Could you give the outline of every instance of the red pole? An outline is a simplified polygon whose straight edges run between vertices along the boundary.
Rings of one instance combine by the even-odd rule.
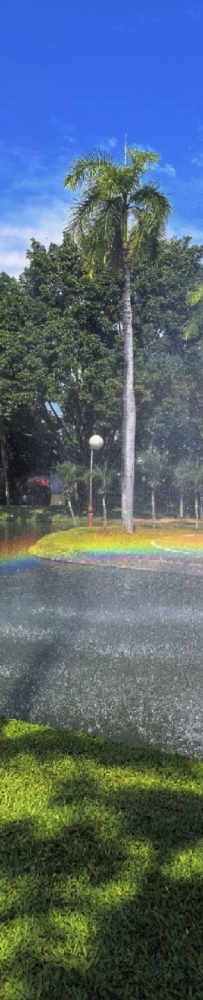
[[[91,506],[89,505],[87,509],[87,525],[88,527],[92,527],[93,519],[93,511]]]

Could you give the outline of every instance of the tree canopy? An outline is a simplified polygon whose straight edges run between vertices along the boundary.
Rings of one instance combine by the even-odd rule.
[[[49,475],[58,463],[69,461],[87,472],[89,463],[89,438],[92,433],[100,433],[104,440],[104,454],[98,461],[98,467],[105,459],[107,471],[115,470],[115,478],[108,490],[108,504],[117,507],[120,503],[119,477],[121,466],[122,396],[124,363],[122,321],[122,277],[108,262],[102,270],[97,264],[93,279],[88,278],[86,258],[69,231],[65,230],[61,246],[51,244],[47,250],[34,239],[28,252],[28,265],[18,281],[3,273],[0,277],[0,501],[5,501],[5,476],[11,499],[17,502],[27,475],[44,472]],[[202,394],[203,352],[201,298],[194,302],[197,289],[203,285],[202,263],[203,247],[193,245],[189,237],[179,240],[157,239],[156,255],[148,240],[129,254],[132,305],[134,368],[136,378],[137,420],[136,455],[155,447],[161,456],[168,454],[168,466],[157,490],[156,506],[166,510],[173,501],[179,509],[180,481],[174,470],[182,463],[198,463],[199,469],[203,460],[203,399]],[[142,477],[141,467],[136,466],[135,487],[135,511],[150,509],[150,485]],[[187,502],[193,510],[194,490],[190,480],[184,490],[184,510]],[[198,308],[198,331],[186,338],[185,331]],[[85,508],[87,487],[81,482],[78,490],[81,509]],[[182,470],[182,477],[187,476],[188,464]],[[198,494],[201,499],[202,486],[199,479]]]

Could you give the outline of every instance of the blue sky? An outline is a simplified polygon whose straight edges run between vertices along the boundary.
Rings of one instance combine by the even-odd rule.
[[[0,138],[0,269],[17,276],[25,265],[25,253],[32,235],[46,246],[53,240],[60,243],[67,218],[69,197],[63,188],[63,179],[74,156],[97,146],[106,147],[118,161],[123,157],[124,135],[128,135],[128,143],[154,149],[161,155],[156,179],[172,202],[174,211],[169,226],[169,235],[191,234],[197,242],[203,242],[203,109],[202,102],[203,80],[203,3],[190,0],[109,0],[57,0],[34,0],[32,5],[26,0],[10,0],[1,10],[1,52],[0,67],[1,117]]]

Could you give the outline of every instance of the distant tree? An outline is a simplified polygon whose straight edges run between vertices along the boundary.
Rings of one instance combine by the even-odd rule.
[[[151,505],[153,526],[155,526],[156,516],[155,496],[157,488],[162,480],[166,464],[166,456],[161,454],[155,447],[152,447],[139,455],[137,459],[137,464],[140,465],[146,477],[146,479],[151,489]]]
[[[8,505],[10,501],[9,479],[8,470],[9,465],[8,442],[8,432],[11,419],[21,406],[32,406],[38,397],[42,371],[42,363],[40,357],[35,355],[35,344],[33,340],[33,335],[26,318],[26,308],[16,281],[12,279],[4,280],[8,276],[2,275],[0,279],[0,452],[3,471],[6,501]]]
[[[48,250],[33,240],[27,255],[30,263],[21,277],[21,289],[27,305],[30,326],[33,331],[36,355],[40,357],[43,368],[43,378],[41,382],[41,398],[44,408],[44,419],[48,421],[45,400],[49,402],[58,430],[64,436],[65,450],[73,461],[88,461],[88,440],[96,424],[99,424],[102,435],[111,439],[119,425],[119,410],[122,393],[122,337],[118,330],[119,316],[119,300],[118,283],[110,279],[104,283],[101,274],[97,274],[96,282],[90,281],[84,266],[84,261],[70,233],[65,231],[61,246],[51,244]],[[53,400],[60,408],[60,414],[54,405]]]
[[[203,481],[203,461],[198,461],[193,462],[192,473],[192,481],[194,492],[195,512],[196,530],[199,525],[199,499],[202,495]]]
[[[107,518],[106,497],[110,489],[116,474],[116,469],[108,469],[106,460],[104,462],[101,468],[94,466],[93,473],[93,477],[95,481],[98,485],[98,495],[101,496],[102,501],[103,517],[103,524],[105,528],[107,523]]]
[[[75,464],[68,460],[57,464],[56,469],[56,474],[63,481],[65,502],[66,502],[70,511],[71,517],[75,527],[76,525],[76,519],[73,510],[72,504],[72,500],[73,494],[77,499],[77,478],[79,474],[79,471]]]
[[[193,467],[190,460],[185,460],[183,459],[173,468],[172,473],[172,478],[174,485],[178,488],[180,496],[180,502],[179,515],[182,520],[184,516],[184,498],[185,494],[190,487],[193,481]]]
[[[196,528],[198,528],[199,520],[199,494],[202,495],[203,483],[203,461],[194,460],[193,458],[187,460],[183,460],[178,463],[173,470],[173,481],[180,491],[180,517],[183,518],[184,514],[184,495],[188,489],[193,490],[194,494],[195,520],[196,524]]]
[[[134,340],[139,376],[137,399],[138,418],[137,423],[137,450],[146,448],[151,437],[160,451],[169,450],[171,461],[176,465],[182,457],[187,458],[192,450],[197,451],[197,435],[200,436],[203,424],[202,363],[201,350],[192,339],[185,341],[185,328],[193,310],[189,302],[188,289],[192,290],[203,281],[203,247],[191,244],[190,236],[179,240],[158,240],[156,256],[152,251],[150,244],[146,242],[143,251],[139,253],[139,265],[136,254],[130,260]]]
[[[180,239],[160,239],[157,244],[156,255],[149,241],[145,241],[144,247],[139,249],[139,262],[136,253],[132,253],[130,263],[132,304],[134,333],[137,341],[143,347],[146,361],[152,349],[158,350],[160,346],[172,355],[185,356],[186,352],[185,329],[195,311],[196,307],[191,305],[191,298],[195,289],[203,285],[203,247],[191,243],[191,237],[187,236]]]

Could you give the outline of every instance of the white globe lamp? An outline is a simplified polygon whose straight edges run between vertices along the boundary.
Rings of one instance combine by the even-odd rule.
[[[89,502],[87,518],[87,523],[88,527],[92,526],[93,517],[92,502],[92,481],[93,459],[93,451],[99,451],[102,447],[104,443],[103,439],[99,435],[95,434],[89,439],[90,453],[90,485]]]

